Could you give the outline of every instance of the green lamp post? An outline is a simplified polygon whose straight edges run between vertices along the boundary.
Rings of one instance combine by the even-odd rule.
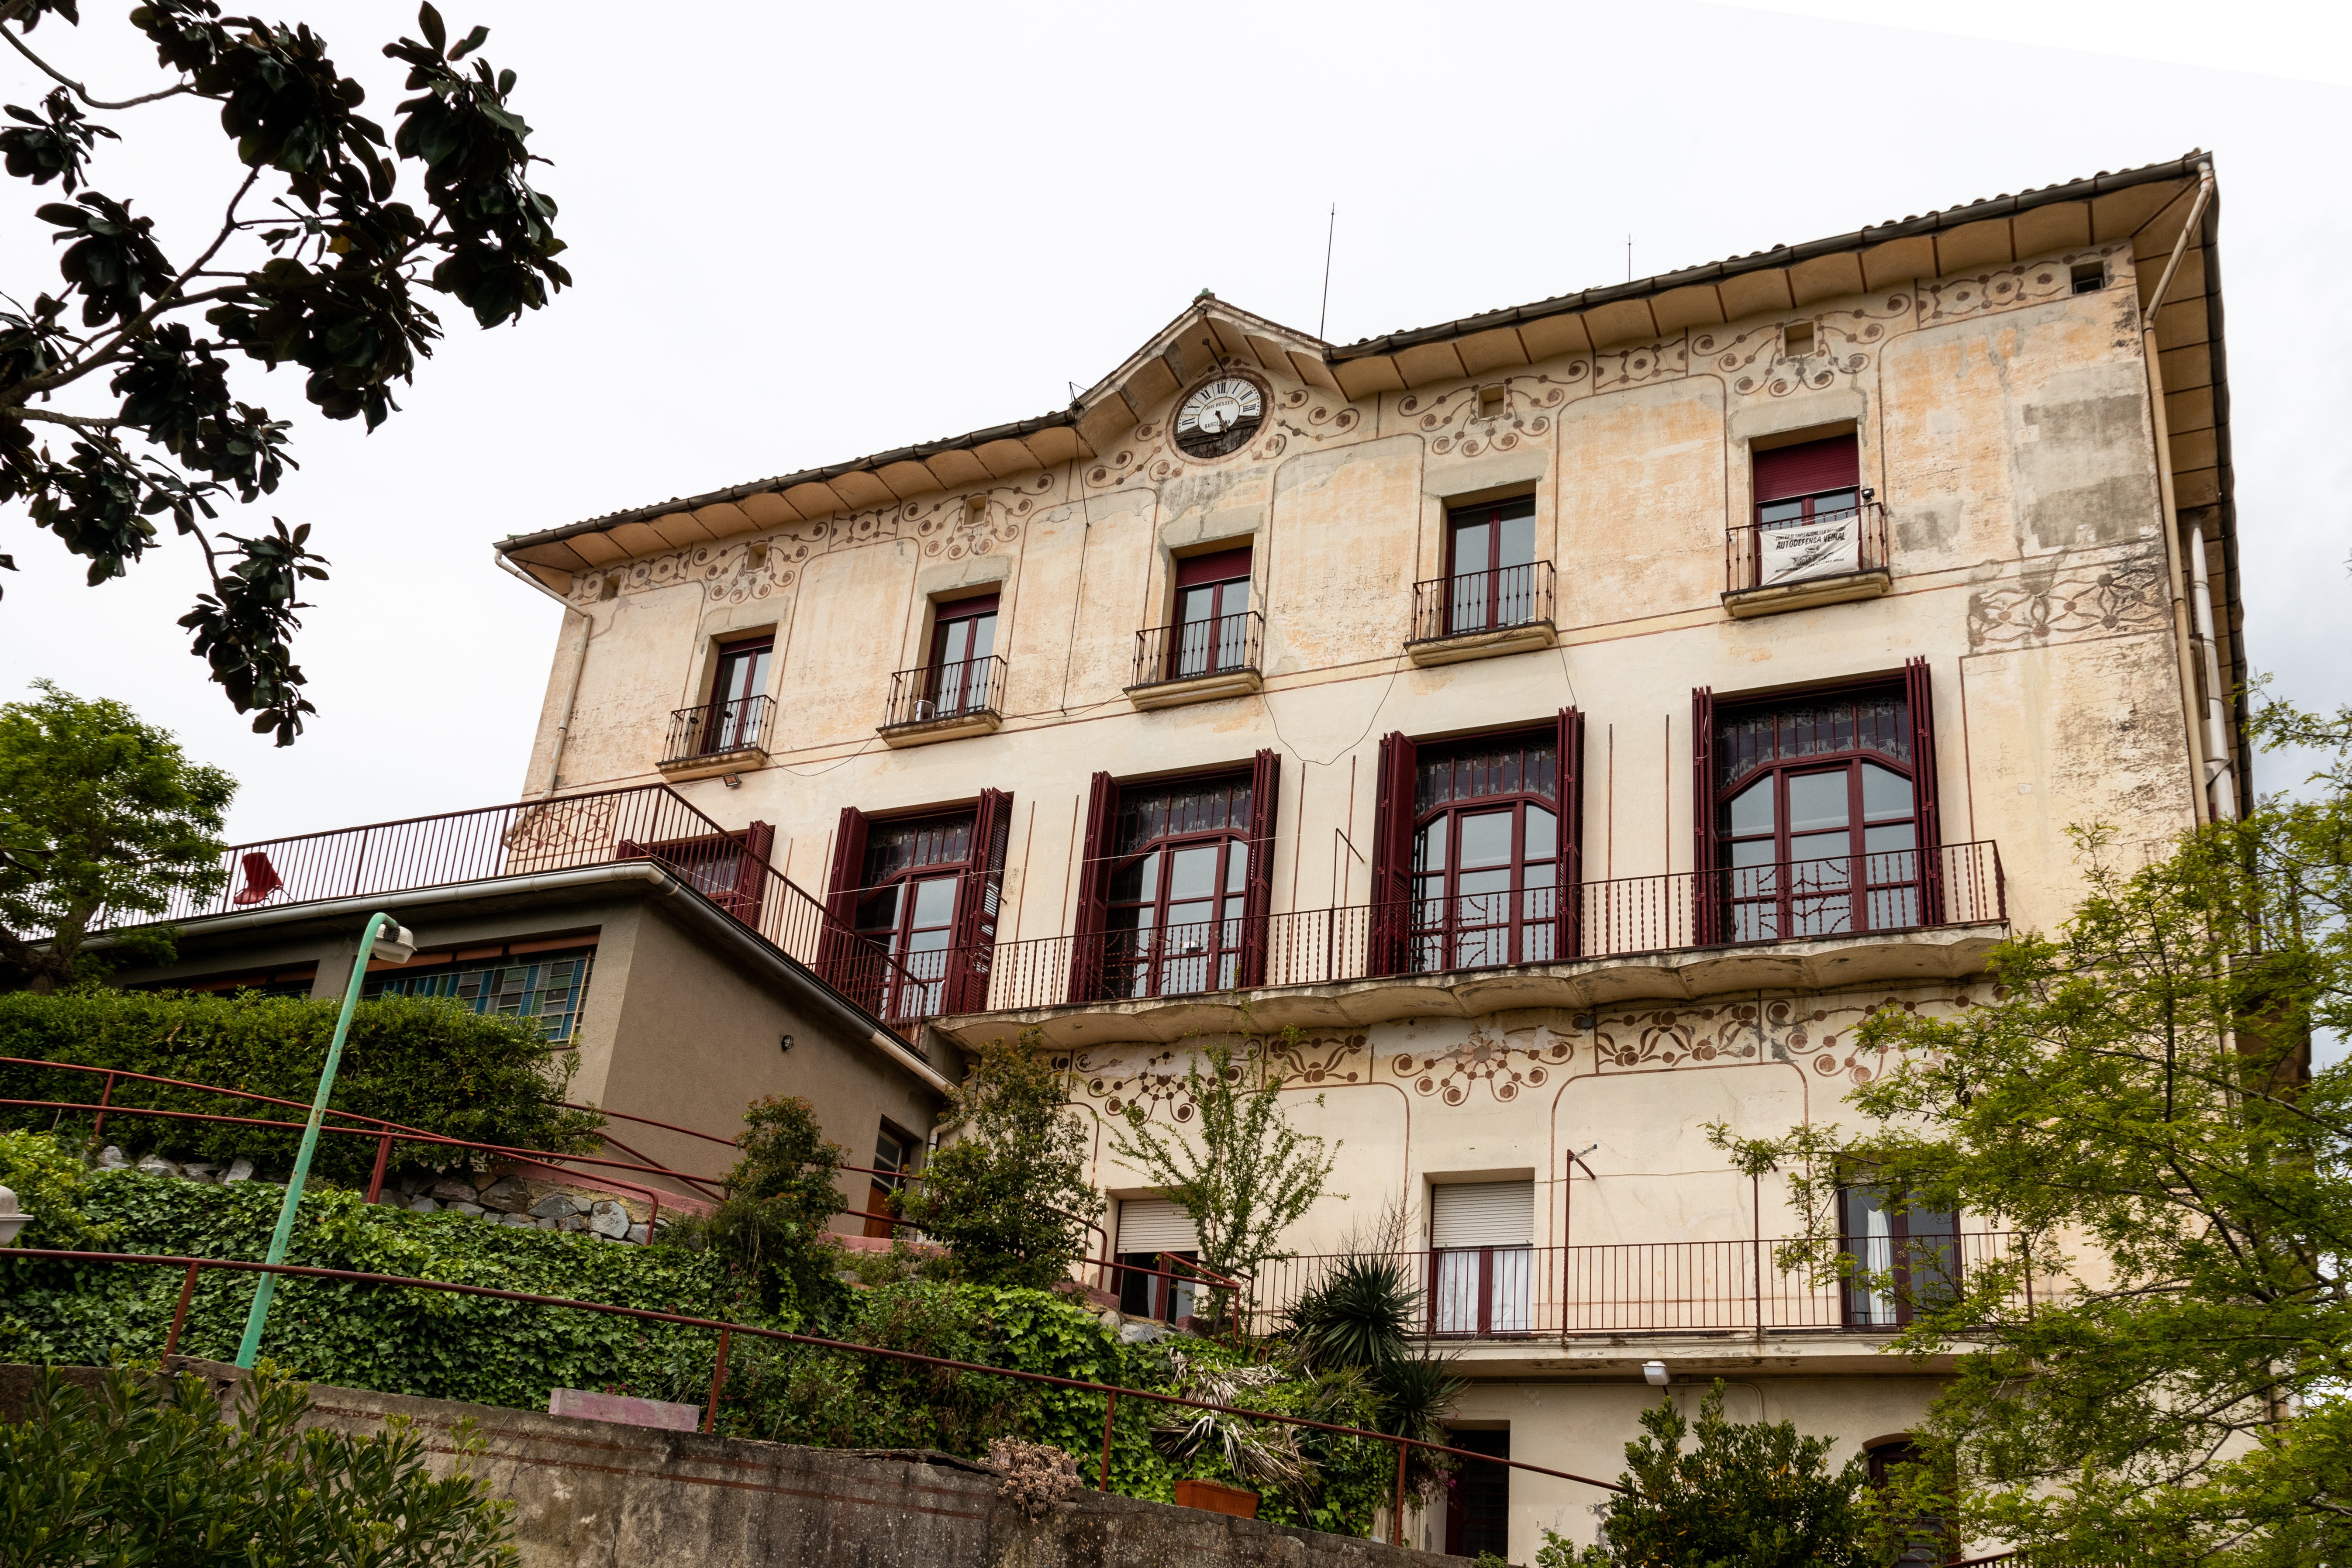
[[[283,1261],[353,1013],[371,957],[404,964],[414,954],[415,944],[412,931],[396,924],[389,915],[380,911],[371,916],[354,957],[345,996],[266,1259],[272,1266]],[[266,1272],[261,1276],[235,1364],[248,1370],[256,1363],[277,1277]]]

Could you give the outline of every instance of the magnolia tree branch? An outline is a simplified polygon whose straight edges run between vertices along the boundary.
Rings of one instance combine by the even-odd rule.
[[[125,110],[195,91],[194,83],[184,81],[166,89],[118,101],[102,100],[93,97],[83,84],[65,76],[33,51],[12,31],[0,25],[0,37],[4,37],[17,52],[42,72],[71,91],[86,105],[95,109],[111,110]],[[5,13],[0,13],[0,24],[16,18],[13,14],[21,7],[12,5]]]

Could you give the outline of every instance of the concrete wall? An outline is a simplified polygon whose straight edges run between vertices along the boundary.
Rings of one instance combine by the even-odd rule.
[[[939,1453],[822,1450],[625,1426],[476,1405],[402,1397],[315,1385],[312,1423],[360,1435],[381,1431],[386,1416],[404,1416],[423,1437],[436,1472],[452,1468],[459,1422],[470,1421],[485,1449],[470,1468],[494,1495],[513,1500],[521,1568],[573,1568],[577,1563],[627,1564],[632,1568],[1113,1568],[1132,1563],[1199,1564],[1205,1568],[1435,1568],[1462,1560],[1081,1489],[1045,1520],[1033,1522],[997,1497],[997,1474]],[[0,1366],[0,1418],[19,1419],[33,1368]],[[213,1381],[227,1407],[236,1373],[217,1363],[180,1363]]]

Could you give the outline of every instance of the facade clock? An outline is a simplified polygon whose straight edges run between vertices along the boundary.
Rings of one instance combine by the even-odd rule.
[[[1184,399],[1174,420],[1174,438],[1179,448],[1191,457],[1206,458],[1222,456],[1235,450],[1254,434],[1264,419],[1265,395],[1255,381],[1237,376],[1218,377],[1196,389]]]

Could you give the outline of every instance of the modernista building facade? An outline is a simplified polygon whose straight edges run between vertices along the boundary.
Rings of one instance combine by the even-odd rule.
[[[2084,884],[2067,827],[2102,822],[2134,853],[2248,802],[2214,185],[2199,155],[1341,347],[1203,295],[1063,412],[504,541],[501,556],[567,605],[524,795],[534,799],[666,781],[829,911],[814,971],[951,1074],[957,1047],[1030,1033],[1099,1127],[1132,1105],[1181,1126],[1184,1065],[1208,1040],[1237,1040],[1282,1074],[1293,1120],[1339,1147],[1332,1188],[1256,1282],[1273,1310],[1394,1207],[1431,1333],[1461,1355],[1464,1443],[1555,1468],[1612,1477],[1643,1404],[1725,1377],[1734,1406],[1895,1457],[1939,1370],[1878,1355],[1906,1300],[1781,1273],[1770,1247],[1796,1223],[1777,1184],[1737,1175],[1704,1128],[1762,1133],[1841,1114],[1842,1094],[1883,1068],[1853,1037],[1873,1008],[1959,1012],[1991,998],[1983,958],[2005,934],[2063,921]],[[1426,1544],[1531,1560],[1544,1528],[1591,1540],[1595,1491],[1521,1473],[1462,1488],[1418,1521]],[[1921,1270],[2005,1245],[1997,1216],[1929,1214],[1864,1186],[1846,1196],[1850,1250]],[[1116,1251],[1139,1261],[1190,1249],[1187,1225],[1097,1140]],[[1135,1276],[1130,1309],[1180,1315],[1189,1304]]]

